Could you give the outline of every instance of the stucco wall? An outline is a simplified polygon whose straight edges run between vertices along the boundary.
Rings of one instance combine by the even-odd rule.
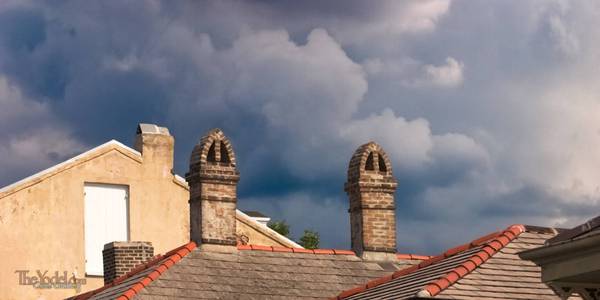
[[[63,170],[28,187],[17,187],[0,195],[0,240],[2,244],[0,248],[0,299],[60,299],[77,294],[75,290],[63,289],[36,289],[31,286],[19,285],[17,270],[30,270],[29,276],[33,275],[38,269],[52,276],[55,271],[71,273],[75,271],[79,278],[85,276],[83,192],[85,182],[129,185],[130,240],[151,241],[157,253],[162,253],[183,244],[189,240],[189,231],[188,192],[185,186],[175,183],[171,173],[157,175],[156,170],[148,170],[140,157],[112,147],[107,147],[89,155],[90,159],[75,166]],[[100,287],[102,283],[102,278],[87,277],[82,291]]]

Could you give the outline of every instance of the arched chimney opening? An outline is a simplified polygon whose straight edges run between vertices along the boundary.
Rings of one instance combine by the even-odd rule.
[[[370,171],[374,170],[373,156],[373,152],[370,152],[368,156],[365,165],[365,170],[369,170]]]
[[[220,143],[220,162],[225,163],[230,163],[230,160],[229,155],[225,144],[222,140]]]
[[[379,155],[378,163],[379,171],[382,172],[387,172],[387,168],[385,162],[385,161],[382,155]]]
[[[213,142],[210,147],[207,154],[207,162],[216,162],[215,144],[215,142]]]

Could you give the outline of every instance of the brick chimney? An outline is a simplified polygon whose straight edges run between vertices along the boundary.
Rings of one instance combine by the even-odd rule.
[[[393,176],[390,160],[382,148],[374,142],[370,142],[361,146],[356,150],[349,163],[347,182],[345,184],[345,190],[349,197],[350,206],[349,210],[351,227],[351,243],[353,251],[366,260],[396,260],[396,237],[394,193],[398,184]]]
[[[140,123],[137,128],[134,148],[142,154],[143,165],[148,171],[143,175],[147,177],[149,176],[163,178],[172,177],[172,173],[174,156],[174,139],[170,134],[168,128],[159,126],[152,124],[148,124]]]
[[[115,279],[125,274],[137,266],[153,258],[154,254],[154,248],[150,242],[112,242],[105,245],[102,252],[103,256],[104,284],[107,284],[111,282]]]
[[[220,129],[212,129],[194,148],[190,160],[190,169],[186,177],[190,190],[190,238],[205,250],[222,250],[233,251],[237,243],[236,238],[236,209],[237,195],[236,190],[239,179],[239,173],[236,167],[235,155],[229,140]]]

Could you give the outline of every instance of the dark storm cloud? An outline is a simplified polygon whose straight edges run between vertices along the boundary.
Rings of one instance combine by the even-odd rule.
[[[308,226],[321,231],[325,246],[348,247],[347,199],[342,190],[347,164],[355,148],[371,139],[380,143],[391,157],[400,186],[397,193],[399,246],[404,250],[430,252],[518,222],[560,226],[580,221],[598,206],[598,168],[591,168],[600,161],[595,146],[600,146],[597,124],[597,75],[592,66],[596,65],[598,7],[591,2],[573,6],[569,1],[475,3],[463,1],[366,1],[276,1],[104,2],[0,3],[0,137],[4,142],[0,146],[0,184],[6,184],[114,137],[130,145],[137,122],[153,122],[169,127],[176,139],[176,173],[185,174],[191,149],[205,131],[220,126],[233,141],[241,170],[240,207],[261,210],[290,222],[296,235]],[[440,237],[441,228],[449,232]]]

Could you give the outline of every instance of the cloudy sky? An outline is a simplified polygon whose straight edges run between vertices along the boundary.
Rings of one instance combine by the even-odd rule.
[[[399,251],[431,254],[514,223],[568,227],[600,213],[600,1],[304,1],[169,1],[35,2],[2,0],[0,8],[0,186],[6,185],[113,138],[131,146],[137,122],[155,123],[169,127],[176,139],[176,173],[185,174],[192,145],[210,128],[221,127],[234,143],[241,174],[239,207],[259,210],[291,224],[295,238],[307,227],[321,232],[323,247],[349,248],[348,202],[343,190],[347,164],[355,148],[371,139],[380,143],[390,156],[399,185],[396,195]]]

